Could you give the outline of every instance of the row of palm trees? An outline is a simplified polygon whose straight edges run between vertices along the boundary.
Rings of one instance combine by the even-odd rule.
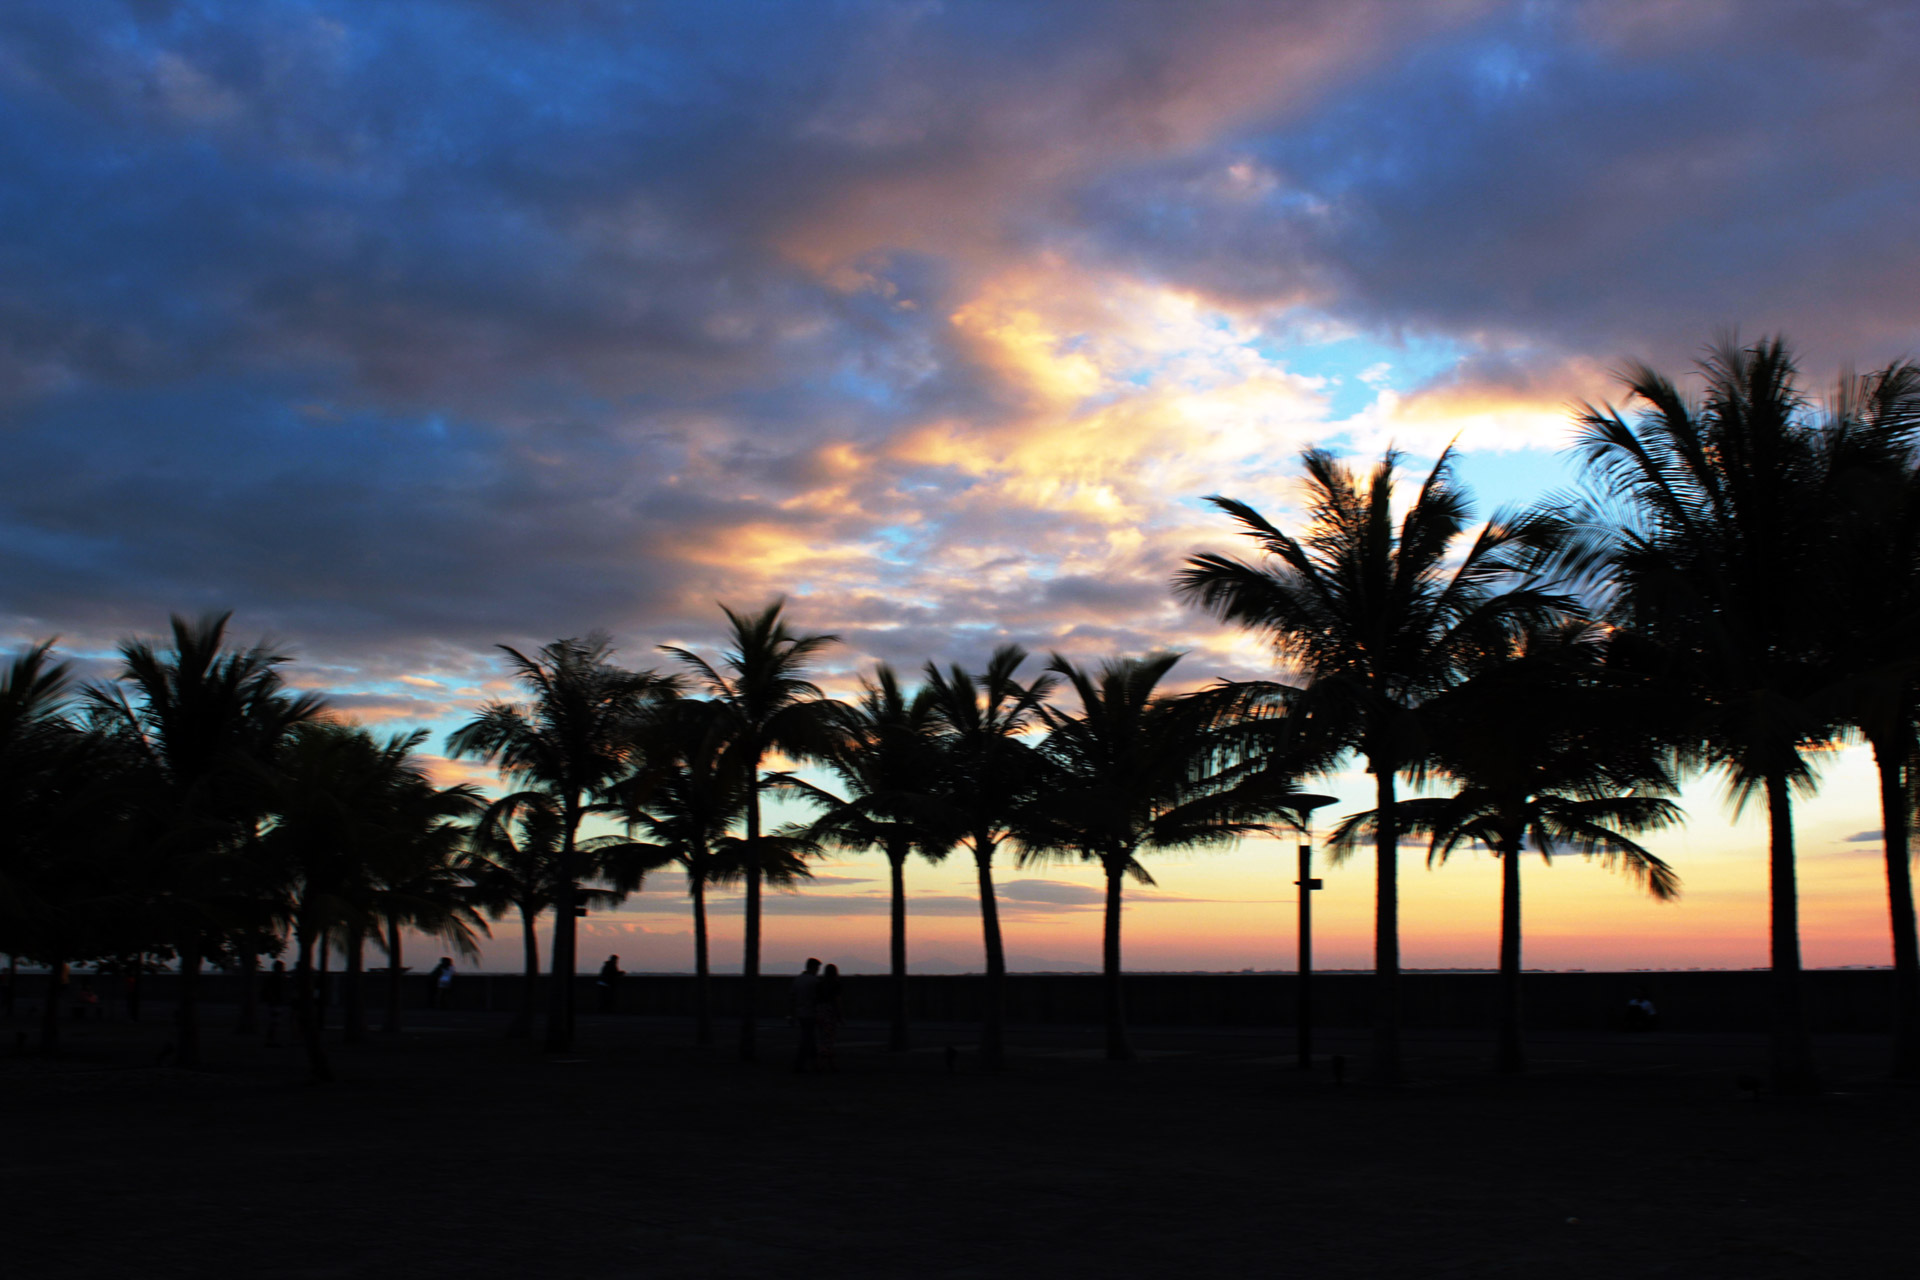
[[[572,1044],[576,912],[632,893],[661,867],[684,871],[694,913],[699,1038],[712,1040],[705,893],[717,883],[744,886],[747,989],[758,976],[764,886],[804,880],[808,859],[827,848],[878,850],[891,869],[892,1046],[906,1047],[906,867],[964,850],[977,870],[985,962],[984,1063],[1001,1062],[1005,963],[994,886],[996,858],[1097,864],[1107,885],[1103,949],[1108,1056],[1130,1057],[1121,980],[1124,884],[1152,882],[1142,854],[1222,845],[1299,821],[1314,801],[1300,786],[1357,755],[1374,778],[1375,805],[1334,828],[1336,858],[1372,845],[1376,874],[1374,1077],[1399,1080],[1398,853],[1404,837],[1425,837],[1433,861],[1475,843],[1502,859],[1500,1067],[1521,1069],[1521,854],[1599,857],[1665,899],[1679,878],[1635,838],[1681,820],[1672,795],[1691,770],[1724,770],[1738,800],[1765,794],[1770,820],[1775,1087],[1792,1092],[1817,1086],[1800,998],[1791,796],[1814,785],[1809,753],[1854,736],[1870,742],[1879,763],[1897,989],[1895,1071],[1920,1076],[1920,984],[1907,856],[1916,750],[1912,623],[1920,598],[1920,371],[1905,363],[1847,379],[1824,405],[1804,396],[1784,342],[1714,348],[1694,398],[1644,367],[1628,371],[1634,418],[1608,407],[1581,411],[1586,490],[1478,526],[1446,453],[1406,500],[1395,453],[1360,473],[1321,449],[1304,454],[1305,522],[1290,534],[1241,501],[1215,497],[1258,554],[1192,556],[1173,583],[1179,596],[1272,642],[1279,678],[1170,693],[1171,652],[1082,667],[1059,655],[1025,678],[1026,653],[1005,645],[979,670],[928,664],[916,688],[882,664],[848,703],[829,698],[810,676],[835,637],[791,631],[782,604],[727,613],[727,648],[713,658],[668,646],[671,670],[626,670],[600,635],[506,653],[526,696],[488,705],[449,738],[448,753],[492,762],[509,785],[498,799],[429,784],[413,755],[418,736],[378,741],[280,683],[278,653],[224,648],[224,619],[176,624],[170,653],[129,641],[118,680],[79,692],[44,645],[16,659],[0,693],[0,796],[29,819],[0,866],[0,948],[41,959],[148,954],[178,956],[186,992],[206,958],[247,967],[291,938],[305,975],[314,943],[336,935],[354,967],[370,932],[388,953],[397,988],[403,924],[468,945],[483,916],[519,912],[530,976],[539,966],[537,919],[553,912],[545,1044]],[[763,802],[777,792],[814,815],[769,831]],[[738,1049],[753,1058],[757,1024],[748,999]],[[532,1034],[531,1002],[513,1028]]]
[[[1907,361],[1843,379],[1824,404],[1804,393],[1788,345],[1776,337],[1746,347],[1729,337],[1700,360],[1695,396],[1644,365],[1624,373],[1632,413],[1586,405],[1578,416],[1585,489],[1469,531],[1468,509],[1444,455],[1402,513],[1396,511],[1392,454],[1363,481],[1320,451],[1306,454],[1309,523],[1293,537],[1241,503],[1215,498],[1261,549],[1258,560],[1194,556],[1176,581],[1183,596],[1270,638],[1292,675],[1283,693],[1290,722],[1319,723],[1364,759],[1376,782],[1377,806],[1335,835],[1342,850],[1370,829],[1377,856],[1375,1075],[1398,1079],[1396,846],[1403,830],[1430,833],[1436,856],[1474,838],[1505,858],[1502,965],[1517,1000],[1518,862],[1523,837],[1545,854],[1561,844],[1619,859],[1659,896],[1674,891],[1672,872],[1625,837],[1678,818],[1666,799],[1678,775],[1705,768],[1723,773],[1738,804],[1764,795],[1769,822],[1773,1088],[1802,1093],[1818,1087],[1800,980],[1793,798],[1814,788],[1813,754],[1853,738],[1870,742],[1878,765],[1896,987],[1895,1074],[1920,1078],[1920,977],[1908,856],[1916,765],[1916,621],[1920,619],[1920,368]],[[1399,800],[1398,779],[1442,776],[1458,788],[1449,799]],[[1517,1064],[1517,1045],[1504,1043],[1503,1063]]]
[[[476,789],[433,785],[414,754],[423,733],[378,740],[364,729],[327,716],[322,699],[287,688],[279,669],[288,659],[265,645],[240,650],[227,645],[225,615],[192,622],[175,618],[170,649],[134,639],[122,644],[116,679],[82,687],[48,641],[18,654],[0,674],[0,800],[10,819],[0,854],[0,950],[54,967],[90,960],[110,963],[133,980],[157,961],[178,963],[180,999],[175,1051],[183,1066],[200,1061],[199,979],[209,961],[244,974],[243,1028],[256,1019],[260,958],[295,947],[294,1007],[315,1077],[329,1077],[312,982],[315,948],[337,938],[356,977],[369,934],[383,942],[390,956],[389,1024],[396,1026],[402,930],[425,930],[471,952],[480,917],[453,855],[464,845],[463,820],[481,807]],[[355,1041],[367,1030],[360,983],[347,985],[346,1036]],[[43,1006],[43,1037],[51,1050],[59,1028],[57,984]]]

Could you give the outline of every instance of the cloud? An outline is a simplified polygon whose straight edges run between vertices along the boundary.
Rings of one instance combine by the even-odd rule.
[[[1223,489],[1296,519],[1295,455],[1310,443],[1537,458],[1563,441],[1568,400],[1609,394],[1606,370],[1625,354],[1681,359],[1721,320],[1792,329],[1816,365],[1895,354],[1916,330],[1914,112],[1904,55],[1920,22],[1906,6],[1742,6],[1297,3],[854,5],[754,13],[717,5],[579,5],[271,3],[180,6],[69,0],[11,5],[0,17],[0,211],[6,271],[0,273],[0,552],[9,568],[0,632],[11,643],[57,633],[88,655],[179,613],[237,608],[239,632],[273,631],[301,655],[298,676],[370,720],[446,725],[486,698],[510,695],[492,648],[608,628],[635,664],[662,641],[710,643],[720,600],[749,604],[788,593],[800,626],[844,634],[829,679],[868,659],[977,662],[1005,640],[1084,659],[1175,646],[1187,679],[1268,671],[1261,646],[1178,606],[1165,587],[1184,555],[1233,536],[1197,499]]]
[[[996,886],[997,896],[1013,901],[1043,903],[1053,906],[1088,906],[1105,904],[1105,893],[1101,887],[1047,880],[1024,879],[1005,882]]]

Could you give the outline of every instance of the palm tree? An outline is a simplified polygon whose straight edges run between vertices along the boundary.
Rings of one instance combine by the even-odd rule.
[[[1893,1075],[1900,1079],[1920,1079],[1920,942],[1917,938],[1910,863],[1911,793],[1920,779],[1920,742],[1914,734],[1920,699],[1915,677],[1920,668],[1909,639],[1920,618],[1920,457],[1916,457],[1920,419],[1920,366],[1902,361],[1866,375],[1842,377],[1820,434],[1824,502],[1834,543],[1827,567],[1828,602],[1820,610],[1844,638],[1839,659],[1844,715],[1871,745],[1878,773],[1895,981]]]
[[[633,672],[612,665],[610,638],[596,632],[584,638],[557,640],[530,657],[509,646],[501,646],[515,674],[533,696],[530,704],[491,702],[447,740],[451,756],[487,759],[523,789],[544,790],[560,808],[560,821],[551,984],[545,1042],[548,1051],[565,1051],[573,1042],[573,980],[575,969],[575,884],[580,875],[576,850],[579,827],[595,795],[629,771],[634,727],[649,701],[672,690],[673,682],[651,671]]]
[[[565,816],[562,804],[545,791],[520,791],[500,798],[487,807],[469,834],[468,853],[458,867],[471,886],[470,902],[497,920],[511,910],[519,913],[522,929],[524,965],[522,1005],[506,1031],[509,1038],[525,1038],[532,1034],[540,965],[537,925],[539,917],[559,900]],[[571,894],[575,902],[589,908],[618,901],[619,893],[578,883]],[[580,853],[596,856],[607,836],[577,843]]]
[[[148,795],[146,840],[155,908],[178,949],[180,967],[177,1063],[191,1066],[199,1061],[197,1008],[200,967],[230,924],[249,924],[259,885],[243,864],[264,811],[263,778],[295,727],[316,717],[325,706],[317,696],[288,693],[277,669],[291,659],[262,643],[242,652],[226,648],[227,613],[192,621],[172,618],[172,651],[162,653],[143,640],[128,640],[119,647],[122,664],[116,684],[87,690],[94,715],[140,756],[156,785]]]
[[[696,1043],[704,1047],[713,1043],[707,890],[721,881],[724,863],[741,864],[733,825],[746,814],[749,777],[734,764],[732,717],[726,706],[706,700],[684,699],[666,703],[642,727],[644,742],[637,754],[639,769],[615,789],[613,802],[631,834],[645,838],[613,868],[616,885],[636,884],[644,872],[675,864],[685,873],[694,923]]]
[[[1346,468],[1327,450],[1303,453],[1309,499],[1309,525],[1299,538],[1286,534],[1245,503],[1217,496],[1209,500],[1236,520],[1264,555],[1258,563],[1212,553],[1193,556],[1175,578],[1176,593],[1226,620],[1265,634],[1302,682],[1292,712],[1345,730],[1340,736],[1364,758],[1375,780],[1377,823],[1373,1078],[1390,1084],[1403,1078],[1400,1048],[1396,778],[1420,758],[1412,714],[1422,701],[1455,682],[1474,655],[1501,647],[1521,623],[1562,609],[1568,602],[1539,590],[1526,572],[1558,528],[1544,517],[1494,518],[1460,548],[1471,514],[1469,495],[1452,479],[1451,450],[1441,456],[1398,522],[1393,514],[1398,453],[1389,451],[1365,479]]]
[[[464,955],[478,954],[473,935],[486,929],[469,899],[469,887],[457,871],[468,829],[464,822],[484,806],[481,791],[470,784],[436,787],[412,752],[428,737],[424,730],[391,740],[402,747],[393,757],[378,842],[367,851],[366,923],[349,937],[349,965],[357,971],[363,933],[371,929],[387,954],[388,970],[385,1032],[400,1030],[403,967],[402,928],[409,927],[434,937]],[[349,981],[345,1012],[349,1043],[359,1039],[365,1030],[357,977]]]
[[[997,1071],[1004,1061],[1004,994],[1005,958],[992,873],[993,857],[1002,844],[1013,841],[1039,788],[1045,762],[1022,737],[1036,724],[1038,709],[1057,682],[1047,674],[1024,686],[1013,677],[1028,655],[1016,645],[997,647],[978,677],[953,664],[944,672],[930,662],[926,668],[927,684],[938,729],[936,767],[931,779],[934,803],[929,812],[935,845],[964,844],[975,862],[984,939],[986,971],[981,1052],[982,1068]]]
[[[835,729],[835,712],[822,691],[803,675],[813,658],[839,638],[829,634],[795,635],[783,621],[784,601],[776,600],[754,615],[742,614],[722,605],[730,626],[728,649],[717,666],[677,645],[661,647],[693,671],[726,721],[727,766],[746,780],[744,992],[739,1051],[742,1061],[755,1060],[763,876],[761,770],[766,757],[775,751],[798,760],[829,754]]]
[[[1430,836],[1429,865],[1445,861],[1461,844],[1482,843],[1502,862],[1500,945],[1501,1015],[1496,1066],[1502,1072],[1524,1071],[1521,993],[1521,856],[1529,842],[1547,863],[1558,852],[1571,851],[1623,872],[1659,901],[1677,898],[1680,880],[1666,863],[1633,840],[1630,835],[1672,826],[1683,814],[1669,798],[1677,785],[1654,733],[1659,717],[1635,687],[1607,677],[1601,666],[1599,631],[1577,622],[1561,629],[1528,632],[1515,655],[1498,658],[1422,707],[1434,769],[1457,784],[1453,794],[1400,801],[1397,825],[1403,832]],[[1349,854],[1378,821],[1371,811],[1347,817],[1329,837],[1337,862]]]
[[[405,753],[404,740],[380,744],[363,728],[334,720],[314,720],[293,728],[268,781],[271,819],[259,839],[259,851],[278,871],[287,891],[286,907],[297,949],[294,976],[294,1014],[314,1081],[332,1080],[314,984],[315,952],[325,939],[364,924],[364,853],[376,838],[391,772]]]
[[[51,640],[19,652],[0,672],[0,811],[7,815],[7,836],[0,843],[0,946],[11,956],[40,960],[52,973],[107,946],[102,926],[111,911],[112,885],[123,865],[126,800],[140,789],[127,759],[111,736],[91,731],[72,717],[74,691],[71,664],[53,659]],[[59,1048],[59,984],[50,980],[42,1010],[41,1049],[50,1055]]]
[[[850,850],[879,849],[886,857],[890,873],[890,1052],[905,1052],[909,1046],[907,974],[905,866],[915,849],[936,862],[948,851],[930,825],[932,800],[927,791],[937,767],[933,697],[927,687],[905,694],[893,669],[882,662],[870,678],[863,678],[861,699],[847,711],[844,736],[826,762],[848,792],[845,798],[795,777],[787,785],[824,811],[811,828],[814,837]]]
[[[1040,751],[1051,765],[1046,794],[1035,803],[1023,840],[1030,859],[1065,854],[1099,863],[1107,885],[1103,939],[1107,1059],[1130,1060],[1122,991],[1121,922],[1123,887],[1128,876],[1147,886],[1155,882],[1137,859],[1141,852],[1223,847],[1248,834],[1269,830],[1266,820],[1284,813],[1285,794],[1264,785],[1268,775],[1242,782],[1237,772],[1212,768],[1219,751],[1213,732],[1213,710],[1206,698],[1176,698],[1159,692],[1160,683],[1179,659],[1178,653],[1112,660],[1092,674],[1055,653],[1049,669],[1065,678],[1081,702],[1078,714],[1042,706],[1038,710],[1049,731]]]
[[[1579,448],[1595,498],[1579,511],[1589,530],[1604,538],[1616,590],[1614,618],[1644,636],[1673,687],[1688,697],[1695,715],[1686,752],[1689,762],[1716,766],[1729,778],[1737,808],[1764,793],[1769,818],[1770,954],[1773,978],[1771,1083],[1779,1093],[1815,1092],[1819,1083],[1803,1007],[1792,794],[1815,786],[1807,752],[1832,742],[1844,719],[1837,695],[1836,633],[1822,609],[1835,572],[1828,516],[1821,501],[1826,483],[1821,434],[1798,387],[1795,363],[1783,341],[1772,337],[1747,348],[1725,339],[1699,362],[1705,393],[1695,402],[1653,369],[1634,364],[1623,375],[1631,400],[1646,407],[1631,424],[1613,407],[1582,409]]]

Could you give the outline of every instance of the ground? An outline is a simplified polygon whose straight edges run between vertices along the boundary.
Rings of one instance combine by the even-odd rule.
[[[919,1028],[919,1052],[883,1053],[879,1027],[849,1026],[835,1074],[792,1075],[791,1031],[766,1025],[759,1066],[736,1063],[727,1026],[720,1051],[696,1050],[689,1026],[671,1020],[583,1017],[578,1051],[557,1060],[502,1037],[499,1017],[415,1012],[407,1031],[335,1051],[338,1083],[306,1084],[300,1053],[230,1031],[231,1010],[211,1009],[204,1070],[155,1065],[166,1018],[72,1025],[59,1060],[19,1053],[0,1061],[1,1270],[13,1276],[487,1277],[1039,1276],[1880,1277],[1913,1275],[1913,1190],[1920,1093],[1883,1082],[1884,1043],[1868,1037],[1821,1041],[1832,1093],[1810,1101],[1772,1099],[1743,1087],[1765,1062],[1758,1037],[1664,1035],[1539,1037],[1526,1081],[1492,1078],[1485,1036],[1426,1034],[1409,1039],[1411,1084],[1387,1091],[1358,1083],[1362,1037],[1330,1034],[1320,1046],[1353,1062],[1343,1085],[1328,1064],[1294,1070],[1287,1032],[1140,1032],[1141,1061],[1104,1063],[1095,1029],[1013,1029],[1009,1070],[978,1073],[965,1028]]]

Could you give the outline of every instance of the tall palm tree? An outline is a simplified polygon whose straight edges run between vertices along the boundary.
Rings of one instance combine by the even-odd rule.
[[[890,1052],[904,1052],[910,1047],[908,1021],[905,866],[916,849],[934,862],[944,857],[948,848],[933,828],[930,788],[937,766],[933,693],[926,687],[906,694],[893,668],[882,662],[870,678],[863,677],[861,699],[847,711],[844,736],[826,762],[848,794],[844,797],[794,777],[788,786],[824,811],[811,828],[814,837],[848,850],[877,849],[887,858],[890,876]]]
[[[400,745],[388,776],[381,828],[366,860],[366,922],[349,937],[349,967],[357,969],[364,933],[371,931],[386,951],[388,966],[385,1031],[398,1032],[401,1018],[403,925],[430,935],[465,955],[478,954],[473,935],[486,929],[469,898],[469,887],[457,870],[469,829],[464,822],[484,806],[482,792],[470,784],[436,787],[413,752],[428,736],[423,730],[389,740]],[[349,981],[345,1011],[349,1042],[363,1036],[365,1016],[357,978]]]
[[[1501,647],[1522,622],[1552,613],[1569,603],[1540,589],[1527,573],[1559,527],[1543,517],[1496,517],[1461,546],[1472,516],[1469,496],[1452,478],[1452,451],[1444,452],[1397,521],[1394,510],[1398,454],[1390,450],[1365,478],[1349,470],[1327,450],[1304,452],[1309,511],[1307,527],[1298,538],[1283,532],[1248,504],[1215,495],[1209,501],[1234,518],[1263,554],[1258,562],[1211,553],[1193,556],[1175,578],[1176,592],[1221,618],[1266,635],[1299,682],[1293,713],[1344,728],[1343,739],[1367,761],[1376,790],[1376,884],[1373,1078],[1386,1084],[1401,1080],[1396,778],[1420,758],[1413,714],[1421,702],[1455,682],[1474,655]]]
[[[610,638],[598,633],[553,642],[531,657],[504,645],[512,671],[532,696],[528,703],[493,702],[448,737],[450,755],[487,759],[522,789],[538,789],[550,795],[561,811],[551,982],[545,1040],[548,1051],[565,1051],[574,1037],[573,981],[576,964],[575,884],[580,875],[577,846],[580,823],[597,793],[627,773],[633,748],[633,726],[651,700],[670,692],[674,682],[651,671],[630,672],[613,664]]]
[[[53,658],[51,639],[15,655],[0,672],[0,813],[6,813],[7,836],[0,840],[0,950],[44,963],[50,971],[98,952],[148,944],[153,940],[137,929],[122,938],[112,926],[120,905],[114,886],[125,874],[128,801],[142,792],[137,762],[119,750],[115,736],[92,730],[73,717],[75,691],[70,663]],[[60,1031],[59,984],[51,982],[42,1009],[41,1043],[44,1053],[57,1052]]]
[[[1841,728],[1835,633],[1822,608],[1833,572],[1820,433],[1785,342],[1772,337],[1747,348],[1725,339],[1698,362],[1705,390],[1695,401],[1650,367],[1634,364],[1623,375],[1630,399],[1644,408],[1630,424],[1614,407],[1582,409],[1578,446],[1594,496],[1582,513],[1590,530],[1604,538],[1616,590],[1614,617],[1652,645],[1663,673],[1692,703],[1689,761],[1718,767],[1729,779],[1737,807],[1764,794],[1769,820],[1770,956],[1773,975],[1771,1082],[1779,1093],[1812,1093],[1819,1083],[1803,1005],[1792,794],[1815,786],[1808,750],[1829,744]]]
[[[1819,433],[1824,500],[1834,542],[1825,579],[1830,598],[1820,611],[1843,637],[1839,658],[1844,714],[1871,746],[1878,773],[1895,983],[1893,1075],[1901,1079],[1920,1079],[1920,941],[1917,937],[1910,860],[1913,790],[1920,781],[1920,743],[1914,727],[1920,708],[1920,664],[1909,638],[1920,621],[1920,392],[1920,366],[1902,361],[1865,375],[1842,377]]]
[[[477,820],[468,836],[468,851],[458,868],[470,885],[470,902],[497,920],[510,911],[518,912],[522,930],[524,969],[521,1007],[508,1026],[507,1038],[530,1038],[535,1018],[540,961],[537,927],[539,917],[559,900],[565,816],[561,803],[545,791],[521,791],[496,799]],[[620,894],[590,885],[574,884],[572,900],[590,909],[617,901]],[[596,857],[607,836],[578,842],[578,853]]]
[[[803,674],[816,657],[840,638],[829,634],[799,635],[789,630],[783,618],[784,601],[777,600],[752,615],[721,606],[729,622],[728,648],[716,666],[683,647],[662,646],[692,671],[727,721],[728,762],[746,781],[744,993],[739,1049],[742,1061],[753,1061],[756,1056],[763,875],[761,773],[766,757],[775,752],[800,760],[828,754],[836,728],[836,714],[824,693]]]
[[[708,700],[682,699],[664,705],[641,726],[644,739],[637,771],[615,789],[613,803],[631,835],[642,837],[635,851],[614,868],[616,884],[633,884],[647,871],[678,864],[686,879],[694,925],[696,1042],[703,1047],[713,1043],[710,941],[706,897],[708,890],[724,880],[723,868],[731,862],[744,875],[734,824],[745,818],[751,777],[736,766],[733,736],[734,718],[725,706]]]
[[[1678,786],[1657,738],[1658,715],[1641,690],[1607,676],[1600,664],[1599,630],[1578,623],[1524,635],[1519,651],[1492,661],[1422,707],[1433,769],[1456,784],[1452,794],[1401,801],[1397,816],[1400,831],[1429,836],[1429,866],[1444,861],[1463,844],[1482,843],[1502,862],[1500,957],[1501,1011],[1496,1066],[1502,1072],[1524,1071],[1521,992],[1521,856],[1529,843],[1547,863],[1559,852],[1573,852],[1619,870],[1662,902],[1678,896],[1679,879],[1668,865],[1630,837],[1678,823],[1683,815],[1670,798]],[[1329,837],[1338,862],[1378,823],[1376,811],[1345,818]]]
[[[1049,669],[1063,677],[1080,701],[1078,713],[1042,706],[1038,710],[1049,731],[1040,750],[1051,766],[1046,794],[1035,803],[1023,839],[1031,859],[1067,854],[1099,863],[1106,885],[1103,949],[1107,1059],[1131,1060],[1122,992],[1121,919],[1124,880],[1155,883],[1137,858],[1142,852],[1224,847],[1245,835],[1268,830],[1267,819],[1284,815],[1287,792],[1268,789],[1264,773],[1254,781],[1212,766],[1218,754],[1213,731],[1213,711],[1206,698],[1177,698],[1160,692],[1160,683],[1182,655],[1164,652],[1147,657],[1111,660],[1092,673],[1055,654]]]
[[[994,855],[1003,844],[1018,843],[1017,833],[1039,788],[1045,762],[1023,738],[1037,723],[1038,709],[1054,688],[1056,678],[1045,674],[1023,686],[1014,676],[1028,655],[1016,645],[997,647],[983,672],[973,676],[954,663],[944,672],[930,662],[925,671],[938,733],[929,820],[937,836],[928,843],[966,846],[975,863],[984,938],[986,972],[981,1049],[982,1068],[997,1071],[1004,1062],[1004,999],[1005,957],[992,872]]]
[[[401,742],[378,743],[365,729],[339,721],[316,719],[293,728],[268,780],[270,820],[259,839],[259,852],[277,868],[288,894],[286,909],[295,939],[294,1016],[313,1080],[332,1080],[315,986],[315,953],[325,939],[364,924],[365,851],[377,838],[391,772],[406,751]]]
[[[318,696],[288,692],[278,669],[291,659],[262,643],[244,651],[227,648],[227,613],[192,621],[172,618],[172,649],[163,652],[144,640],[128,640],[119,647],[122,664],[115,683],[88,689],[93,714],[142,757],[156,785],[149,794],[146,841],[155,911],[164,918],[180,959],[177,1061],[186,1066],[199,1062],[198,982],[204,958],[218,948],[223,930],[233,923],[249,924],[258,883],[242,864],[264,812],[263,776],[286,745],[291,729],[318,716],[325,706]]]

